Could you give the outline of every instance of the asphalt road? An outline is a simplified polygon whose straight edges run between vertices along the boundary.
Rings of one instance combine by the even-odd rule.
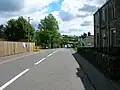
[[[49,50],[42,52],[38,53],[34,53],[30,55],[26,55],[25,57],[21,56],[9,58],[6,58],[9,60],[0,59],[0,90],[87,90],[82,81],[76,74],[77,72],[77,68],[80,68],[73,56],[72,57],[73,50],[69,49],[52,49],[54,50]],[[84,78],[85,82],[86,81],[88,88],[88,90],[94,90],[87,79],[88,78]]]

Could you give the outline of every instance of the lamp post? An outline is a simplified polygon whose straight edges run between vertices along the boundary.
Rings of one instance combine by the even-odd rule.
[[[29,41],[30,35],[29,28],[28,31],[28,43]],[[30,21],[32,20],[34,20],[29,17],[28,18],[28,22],[30,25]],[[28,25],[28,27],[29,27],[29,26]]]
[[[37,42],[38,38],[37,35],[38,37],[38,30],[35,30],[34,40],[35,40],[36,45],[38,45],[38,40]]]
[[[49,38],[50,42],[49,40],[50,50],[52,46],[51,43],[51,39],[52,35],[49,35]]]

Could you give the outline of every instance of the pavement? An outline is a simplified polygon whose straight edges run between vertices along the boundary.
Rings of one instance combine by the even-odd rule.
[[[87,76],[85,72],[87,71],[88,70],[84,69],[77,63],[77,60],[75,56],[75,51],[71,49],[53,49],[49,50],[44,50],[40,52],[32,53],[27,53],[9,56],[1,58],[0,59],[0,90],[117,90],[119,89],[109,89],[105,88],[100,89],[96,89],[93,84]],[[92,75],[94,76],[96,80],[96,76]],[[87,63],[83,63],[84,65]],[[80,56],[79,59],[81,59]],[[92,69],[94,68],[89,68]],[[85,71],[83,70],[87,70]],[[107,83],[106,85],[108,85]],[[111,86],[109,87],[111,88]]]
[[[72,55],[76,58],[76,62],[77,61],[84,72],[86,76],[90,82],[91,84],[94,88],[94,90],[120,90],[120,85],[116,82],[108,79],[100,72],[90,63],[83,57],[77,53],[75,53]],[[79,72],[80,72],[79,68],[78,71]]]

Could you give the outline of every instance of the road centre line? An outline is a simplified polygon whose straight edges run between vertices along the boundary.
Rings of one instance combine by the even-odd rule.
[[[11,84],[16,80],[29,71],[31,69],[26,69],[19,74],[10,80],[0,87],[0,90],[4,90],[5,88]],[[1,64],[15,60],[21,58],[28,56],[30,56],[36,54],[35,52],[34,54],[30,54],[19,57],[13,58],[14,59],[9,59],[5,61],[1,62],[0,63]],[[46,59],[47,58],[44,58],[42,59],[36,63],[33,64],[36,65],[37,65]],[[56,51],[52,53],[47,56],[48,57],[52,56],[53,54],[59,52],[57,51]]]
[[[35,63],[34,64],[34,65],[38,65],[39,64],[47,58],[44,58],[39,61]],[[57,51],[56,51],[52,53],[47,56],[48,57],[52,56],[54,53],[59,52]]]
[[[47,56],[48,57],[49,57],[53,55],[52,53]]]
[[[37,65],[46,59],[47,58],[44,58],[39,61],[33,64],[36,65]]]
[[[13,78],[9,81],[5,83],[5,84],[0,87],[0,90],[3,90],[4,89],[16,80],[29,71],[31,69],[27,69],[23,71],[19,74]]]
[[[51,54],[54,54],[58,52],[59,51],[56,51]]]
[[[54,52],[48,55],[47,57],[49,57],[58,52],[59,51],[54,51]]]
[[[22,56],[10,59],[0,62],[0,64],[3,64],[8,62],[13,61],[17,59],[18,59],[29,56],[39,53],[41,52],[37,52],[35,53],[34,53]],[[54,51],[56,52],[52,52],[55,53],[59,51]],[[49,57],[49,56],[48,55],[48,57]]]

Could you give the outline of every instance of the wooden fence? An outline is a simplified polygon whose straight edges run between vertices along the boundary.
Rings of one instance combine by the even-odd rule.
[[[33,49],[35,45],[35,43],[21,42],[16,42],[4,41],[0,41],[0,57],[5,56],[16,54],[20,53],[29,52],[33,52]],[[23,43],[25,43],[27,47],[24,48],[23,45]]]

